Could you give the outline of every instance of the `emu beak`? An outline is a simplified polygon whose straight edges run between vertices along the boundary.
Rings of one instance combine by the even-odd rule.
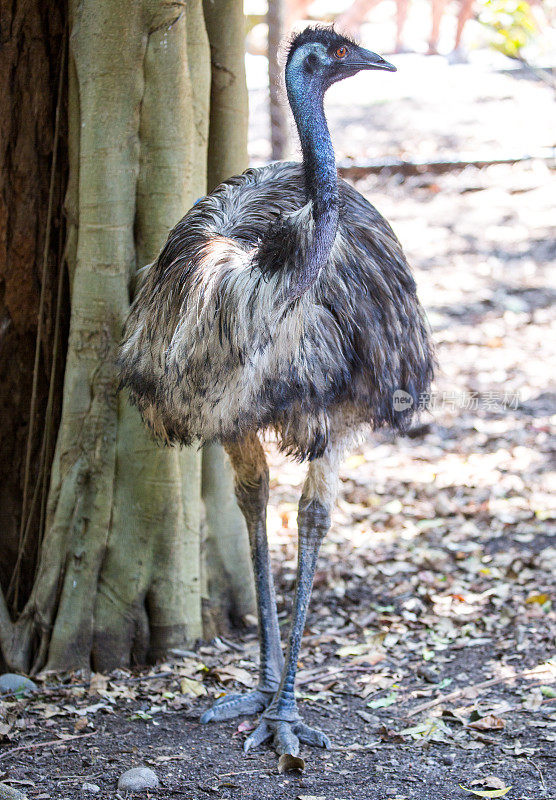
[[[359,54],[361,58],[361,63],[359,67],[361,69],[376,69],[394,72],[398,69],[379,55],[369,50],[359,48]]]

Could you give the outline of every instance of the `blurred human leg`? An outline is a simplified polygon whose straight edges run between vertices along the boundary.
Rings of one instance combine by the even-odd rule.
[[[371,9],[381,1],[379,0],[354,0],[354,2],[342,13],[336,18],[335,26],[341,31],[349,35],[353,36],[357,34],[367,15]]]
[[[438,46],[441,23],[445,9],[447,0],[431,0],[432,20],[431,31],[429,41],[428,55],[434,55],[438,53]]]
[[[403,42],[403,33],[408,14],[409,4],[409,0],[397,0],[396,5],[396,37],[395,52],[400,53],[406,51]]]
[[[285,30],[287,32],[291,31],[296,22],[301,19],[306,19],[307,15],[307,10],[314,0],[287,0],[286,7]]]
[[[466,24],[472,16],[473,10],[474,0],[461,0],[461,4],[460,11],[458,16],[457,25],[454,48],[457,51],[460,47],[464,28]]]
[[[462,45],[462,36],[466,24],[472,15],[473,11],[474,0],[461,0],[460,10],[458,16],[454,47],[448,58],[450,64],[458,64],[467,63],[468,59],[466,51]]]

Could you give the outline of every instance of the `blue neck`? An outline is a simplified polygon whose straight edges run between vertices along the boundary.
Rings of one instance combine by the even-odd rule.
[[[307,199],[311,202],[314,227],[313,238],[303,260],[302,274],[298,276],[298,282],[293,294],[299,296],[314,283],[321,269],[328,260],[337,232],[339,217],[339,202],[337,172],[333,147],[324,112],[323,101],[325,88],[316,77],[301,74],[294,64],[289,64],[286,73],[286,84],[289,100],[296,123],[301,142]]]

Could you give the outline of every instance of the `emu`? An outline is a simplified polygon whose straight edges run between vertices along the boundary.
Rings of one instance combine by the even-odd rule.
[[[172,230],[157,260],[152,264],[132,306],[125,329],[120,358],[121,380],[154,435],[168,443],[222,442],[234,468],[237,500],[247,522],[256,583],[260,645],[259,688],[243,695],[225,695],[201,716],[202,723],[263,712],[258,726],[245,742],[245,751],[272,738],[276,752],[297,754],[301,743],[329,748],[329,737],[301,721],[294,694],[296,668],[320,543],[328,531],[342,454],[363,430],[386,426],[403,432],[432,381],[434,359],[425,317],[417,299],[415,283],[401,247],[389,224],[359,193],[339,178],[323,106],[324,92],[334,83],[364,70],[396,70],[390,63],[329,28],[309,27],[291,41],[285,66],[286,89],[301,141],[302,163],[275,163],[232,177],[198,202]],[[282,652],[266,532],[266,509],[269,490],[268,467],[258,433],[273,428],[282,451],[309,463],[298,511],[298,565],[293,614],[286,656]]]

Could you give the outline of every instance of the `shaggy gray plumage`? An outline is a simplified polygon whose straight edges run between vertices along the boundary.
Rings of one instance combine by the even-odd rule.
[[[147,425],[165,441],[189,444],[194,440],[237,440],[248,432],[274,427],[284,450],[302,458],[313,458],[325,451],[332,419],[344,406],[354,424],[389,425],[403,431],[431,381],[433,360],[430,343],[411,273],[400,245],[388,223],[364,197],[343,181],[339,181],[340,223],[330,257],[313,286],[294,302],[288,299],[297,267],[310,243],[312,223],[301,164],[277,162],[230,179],[195,205],[171,232],[161,254],[149,270],[128,317],[121,354],[122,384],[127,386]],[[403,390],[412,397],[412,405],[399,412],[393,406],[394,391]]]
[[[249,532],[257,594],[261,657],[258,688],[244,695],[225,695],[203,714],[201,722],[221,721],[263,710],[261,721],[245,742],[246,750],[271,738],[278,753],[297,753],[301,743],[330,747],[328,736],[302,722],[295,700],[295,676],[319,546],[329,527],[342,455],[362,425],[388,425],[403,431],[431,382],[433,363],[431,346],[409,267],[391,227],[361,195],[337,178],[334,153],[324,113],[323,97],[328,86],[363,69],[395,70],[381,56],[366,50],[328,28],[305,30],[292,41],[286,65],[286,87],[300,136],[304,164],[273,164],[230,179],[201,201],[175,226],[156,262],[150,268],[129,314],[121,354],[122,381],[152,431],[167,442],[222,441],[233,465],[238,500]],[[268,466],[257,432],[274,427],[283,450],[310,460],[299,506],[297,582],[287,654],[283,659],[266,532]],[[395,407],[396,392],[401,390],[406,403],[399,409]]]

